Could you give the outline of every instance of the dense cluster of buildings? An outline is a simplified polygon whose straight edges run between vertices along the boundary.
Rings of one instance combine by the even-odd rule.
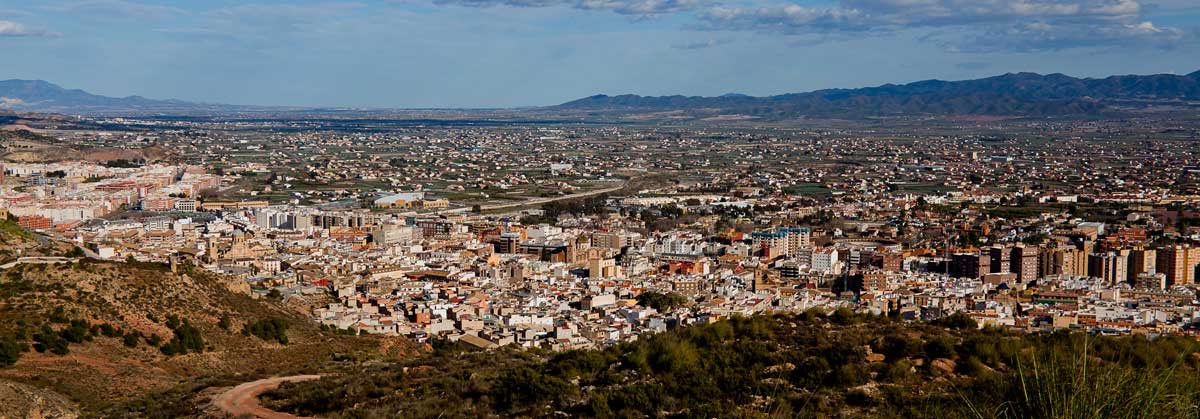
[[[846,308],[918,321],[964,311],[984,324],[1030,331],[1075,328],[1104,333],[1194,333],[1200,265],[1200,222],[1195,175],[1177,168],[1200,165],[1200,155],[1182,142],[1160,141],[1147,151],[1107,138],[1115,127],[1061,126],[1024,126],[1027,136],[1000,142],[984,135],[875,137],[850,131],[663,132],[620,128],[399,130],[381,134],[336,134],[303,131],[221,140],[220,134],[194,138],[181,145],[184,161],[221,169],[210,174],[196,165],[148,165],[137,168],[110,168],[87,163],[9,164],[0,203],[25,226],[76,242],[98,257],[187,263],[244,279],[260,296],[279,294],[326,325],[361,332],[456,340],[485,348],[512,344],[562,349],[605,345],[685,325],[762,312]],[[553,198],[617,178],[630,187],[613,197],[592,197],[590,205],[568,205]],[[687,303],[660,312],[636,302],[646,292],[681,295]],[[477,203],[516,202],[514,213],[489,214],[433,195]],[[1051,142],[1039,132],[1071,132],[1070,137]]]
[[[137,168],[113,168],[86,162],[8,164],[4,165],[4,174],[13,186],[4,190],[0,197],[0,206],[17,218],[23,227],[37,229],[56,227],[67,228],[123,210],[177,211],[195,211],[197,207],[196,197],[207,191],[215,190],[220,184],[220,177],[204,173],[204,169],[194,166],[166,165],[149,165]]]
[[[844,307],[917,320],[966,311],[984,324],[1027,329],[1084,327],[1111,332],[1179,333],[1196,319],[1195,280],[1200,271],[1200,247],[1181,237],[1179,244],[1156,244],[1145,226],[1114,226],[1069,218],[1040,216],[1041,230],[1021,222],[967,217],[958,222],[979,223],[975,228],[1024,232],[988,246],[906,240],[903,230],[870,227],[853,230],[823,226],[770,226],[747,232],[715,229],[715,216],[696,217],[696,223],[670,231],[647,231],[646,220],[619,214],[639,212],[619,199],[609,199],[605,215],[563,215],[554,223],[524,224],[510,217],[466,214],[409,213],[286,205],[225,206],[209,211],[82,224],[53,231],[84,245],[101,257],[187,263],[246,279],[261,295],[274,288],[287,298],[309,303],[314,318],[327,325],[361,332],[455,339],[483,347],[513,344],[561,349],[604,345],[683,325],[706,322],[733,315]],[[684,295],[690,303],[664,313],[636,304],[644,291]],[[776,197],[753,202],[760,207]]]

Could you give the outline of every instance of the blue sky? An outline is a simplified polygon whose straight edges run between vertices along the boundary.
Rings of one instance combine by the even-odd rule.
[[[732,92],[767,95],[834,87],[853,87],[929,79],[967,79],[1019,70],[1095,77],[1113,74],[1184,73],[1200,70],[1200,0],[452,0],[304,1],[0,0],[0,78],[41,79],[110,96],[136,95],[233,104],[387,107],[501,107],[548,105],[598,93],[716,95]]]

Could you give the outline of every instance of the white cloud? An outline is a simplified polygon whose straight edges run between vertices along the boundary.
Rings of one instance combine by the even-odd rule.
[[[828,7],[808,7],[792,4],[755,7],[714,7],[702,15],[703,28],[712,30],[751,31],[798,36],[820,36],[828,38],[834,34],[886,34],[915,29],[935,29],[960,35],[954,38],[933,36],[934,40],[956,51],[1033,51],[1135,44],[1168,47],[1190,39],[1190,32],[1177,28],[1156,26],[1142,15],[1145,9],[1140,0],[843,0],[836,5]]]
[[[38,37],[55,36],[58,34],[41,30],[34,30],[26,28],[24,25],[12,21],[0,20],[0,37]]]

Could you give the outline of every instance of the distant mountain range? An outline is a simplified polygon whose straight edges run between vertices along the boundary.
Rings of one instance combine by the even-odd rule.
[[[40,80],[0,80],[0,109],[5,109],[22,112],[65,113],[129,113],[163,112],[176,113],[239,111],[256,108],[246,106],[196,103],[178,100],[160,100],[150,99],[139,96],[131,96],[119,98],[97,95],[78,89],[67,89],[52,83]]]
[[[1081,79],[1059,74],[1015,73],[975,80],[957,81],[928,80],[901,85],[888,84],[883,86],[855,89],[831,89],[764,97],[729,94],[716,97],[675,96],[597,95],[568,102],[552,108],[562,110],[620,113],[637,113],[681,111],[696,117],[737,114],[766,118],[851,118],[930,115],[1051,116],[1076,115],[1093,115],[1108,111],[1155,105],[1196,106],[1188,101],[1200,101],[1200,71],[1184,76],[1167,74],[1116,76],[1099,79]]]
[[[1086,116],[1157,107],[1181,108],[1200,108],[1200,75],[1200,71],[1187,75],[1166,74],[1114,76],[1100,79],[1076,78],[1060,74],[1013,73],[981,79],[960,81],[929,80],[900,85],[889,84],[859,89],[832,89],[764,97],[756,97],[735,93],[714,97],[680,96],[596,95],[554,106],[511,110],[517,114],[529,113],[621,118],[671,112],[674,118],[704,118],[737,115],[764,119],[829,118],[851,119],[898,116]],[[23,112],[64,113],[168,113],[172,114],[307,110],[299,108],[263,107],[198,103],[175,100],[158,100],[135,96],[119,98],[96,95],[77,89],[68,89],[40,80],[0,80],[0,108]]]

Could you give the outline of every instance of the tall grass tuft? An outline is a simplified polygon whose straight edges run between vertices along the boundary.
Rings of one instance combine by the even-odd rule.
[[[998,379],[993,397],[1002,396],[1002,401],[988,397],[975,399],[963,398],[970,417],[981,419],[1119,419],[1200,418],[1200,411],[1197,407],[1200,378],[1177,375],[1177,368],[1186,360],[1184,355],[1178,356],[1171,365],[1135,367],[1125,360],[1103,359],[1094,353],[1092,339],[1084,335],[1056,341],[1064,346],[1047,343],[1028,348],[1013,360],[1015,372]]]

